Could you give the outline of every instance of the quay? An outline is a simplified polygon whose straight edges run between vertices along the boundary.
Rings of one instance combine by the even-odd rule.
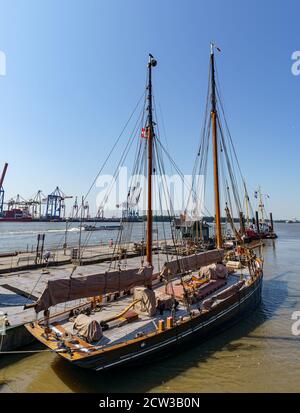
[[[115,249],[114,245],[110,246],[108,242],[95,245],[89,245],[81,248],[81,249],[72,247],[62,248],[57,248],[49,249],[50,255],[46,262],[43,257],[36,253],[32,250],[31,252],[25,251],[6,253],[0,254],[0,275],[10,273],[37,269],[41,268],[65,265],[74,263],[75,261],[79,261],[78,256],[80,256],[80,265],[85,265],[99,263],[109,260],[119,259],[120,256]],[[140,252],[134,250],[134,243],[127,243],[126,246],[127,251],[125,255],[129,258],[140,255]]]

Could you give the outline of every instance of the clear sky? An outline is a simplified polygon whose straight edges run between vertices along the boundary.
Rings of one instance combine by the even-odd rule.
[[[85,193],[142,92],[145,82],[145,72],[148,52],[153,53],[159,62],[155,75],[155,85],[163,112],[170,152],[184,173],[191,173],[195,153],[199,139],[205,101],[210,40],[215,41],[223,51],[218,57],[218,69],[229,123],[243,169],[252,192],[259,184],[270,196],[269,204],[276,218],[300,217],[299,164],[300,145],[299,136],[300,76],[293,76],[291,70],[293,52],[300,49],[299,23],[300,3],[296,0],[217,0],[213,1],[199,0],[81,0],[0,0],[0,50],[6,54],[7,63],[6,76],[0,76],[0,168],[6,160],[9,166],[5,187],[7,198],[19,193],[25,197],[31,196],[40,188],[46,195],[58,185],[68,194],[80,195]]]

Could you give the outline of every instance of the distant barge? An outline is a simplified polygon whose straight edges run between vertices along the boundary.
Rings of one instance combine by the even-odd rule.
[[[123,228],[121,225],[105,225],[101,226],[89,225],[84,225],[83,227],[85,231],[92,231],[109,230],[119,230]]]

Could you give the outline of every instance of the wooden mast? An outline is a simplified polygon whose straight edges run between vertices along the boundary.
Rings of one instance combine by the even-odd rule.
[[[152,101],[152,67],[157,66],[157,62],[150,53],[149,55],[148,70],[148,116],[147,126],[148,160],[148,194],[147,217],[147,227],[146,250],[146,256],[148,264],[152,266],[152,226],[153,222],[152,207],[152,183],[153,161],[153,145],[154,131],[153,124]]]
[[[261,219],[262,221],[260,222],[264,223],[265,219],[264,221],[264,206],[262,194],[261,188],[260,185],[258,190],[259,196],[259,208],[261,212]]]
[[[245,198],[246,214],[247,226],[248,228],[250,224],[249,211],[249,198],[245,182],[243,182],[244,186],[245,194]]]
[[[217,125],[217,120],[216,97],[215,70],[214,57],[214,44],[211,43],[211,105],[212,103],[211,112],[212,131],[213,151],[214,179],[215,206],[216,236],[216,247],[221,250],[222,246],[222,237],[221,226],[220,203],[219,178],[218,155],[218,148]]]

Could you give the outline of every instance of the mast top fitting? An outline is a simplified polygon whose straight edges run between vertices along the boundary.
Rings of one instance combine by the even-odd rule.
[[[149,58],[148,67],[151,67],[149,66],[155,67],[157,65],[157,61],[153,56],[153,55],[149,53]]]

